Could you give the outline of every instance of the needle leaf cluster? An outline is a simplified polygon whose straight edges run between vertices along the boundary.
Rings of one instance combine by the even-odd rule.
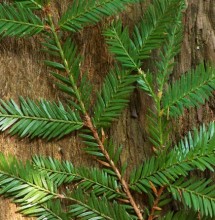
[[[80,31],[87,26],[92,26],[106,18],[115,15],[133,4],[139,4],[138,0],[88,0],[84,1],[74,0],[58,20],[55,20],[50,1],[42,0],[17,0],[9,3],[0,3],[0,34],[1,38],[10,37],[32,37],[39,34],[43,52],[47,54],[44,64],[48,66],[50,73],[59,89],[64,93],[65,99],[61,102],[41,100],[35,101],[29,98],[20,97],[18,103],[13,100],[0,100],[0,131],[23,138],[52,140],[59,139],[76,131],[83,144],[85,152],[93,157],[100,164],[99,168],[85,166],[76,168],[71,161],[60,161],[50,156],[46,157],[35,155],[32,159],[25,162],[12,156],[0,155],[0,195],[14,199],[11,201],[19,206],[18,211],[25,216],[35,217],[39,220],[45,219],[62,220],[76,219],[91,220],[105,219],[110,220],[162,219],[166,220],[197,219],[215,219],[215,186],[211,178],[201,179],[196,176],[194,171],[202,172],[207,171],[214,172],[215,160],[215,122],[195,128],[191,131],[175,145],[171,139],[172,134],[171,127],[178,117],[183,117],[184,112],[192,108],[198,108],[212,97],[215,89],[215,67],[207,63],[201,63],[193,69],[181,74],[179,79],[170,78],[176,63],[175,57],[180,53],[181,44],[183,40],[183,29],[182,18],[186,3],[182,0],[153,0],[140,20],[132,29],[123,24],[119,19],[112,17],[114,21],[102,32],[109,50],[115,61],[106,75],[95,98],[92,94],[92,83],[89,79],[87,71],[83,72],[84,57],[78,53],[80,49],[75,43],[74,32]],[[113,139],[107,137],[107,130],[119,117],[128,104],[134,89],[149,96],[154,107],[144,106],[147,110],[147,124],[148,139],[154,152],[153,156],[148,156],[144,162],[128,172],[127,163],[121,163],[121,157],[123,150],[123,146],[118,146]],[[154,71],[145,68],[144,60],[151,58],[152,54],[157,54],[157,58],[153,59]],[[169,204],[174,201],[179,203],[180,210],[174,211],[169,211]]]

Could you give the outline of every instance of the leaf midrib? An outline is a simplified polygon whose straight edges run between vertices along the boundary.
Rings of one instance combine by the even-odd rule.
[[[124,45],[119,36],[117,32],[116,28],[113,28],[115,36],[116,36],[116,40],[120,43],[121,48],[122,48],[129,59],[131,63],[132,63],[136,70],[140,69],[139,68],[136,64],[136,63],[132,57],[130,55],[128,51],[124,46]]]
[[[171,100],[173,101],[168,103],[167,103],[162,110],[165,112],[172,106],[176,105],[176,103],[181,101],[182,100],[186,97],[189,97],[190,95],[196,93],[194,92],[198,90],[205,85],[209,84],[209,82],[211,82],[215,80],[215,76],[213,74],[212,77],[211,77],[207,80],[206,80],[200,84],[191,89],[192,90],[187,91],[186,95],[184,92],[178,99]]]
[[[56,198],[60,198],[60,195],[47,189],[42,188],[37,185],[34,184],[29,182],[22,178],[0,170],[0,174],[1,173],[4,175],[11,177],[20,181],[25,184],[29,184],[28,185],[40,190],[41,191],[42,191],[48,194],[48,195],[52,194],[51,195],[58,197]],[[104,214],[93,208],[86,204],[81,201],[71,197],[65,197],[65,198],[75,202],[78,204],[83,206],[96,213],[101,215],[103,217],[107,219],[114,220],[114,219],[110,218],[112,217],[107,216]]]
[[[28,180],[26,180],[22,178],[9,173],[4,171],[0,170],[0,174],[1,173],[6,176],[13,177],[11,178],[16,179],[23,183],[35,188],[48,194],[52,194],[54,196],[58,196],[58,194],[51,191],[47,189],[40,187],[37,185],[27,181]]]
[[[210,152],[210,155],[207,151],[206,153],[201,155],[197,154],[194,157],[186,159],[187,160],[183,160],[172,164],[159,170],[155,170],[157,171],[151,173],[147,176],[140,178],[135,182],[131,184],[130,185],[130,186],[134,186],[135,185],[139,182],[145,179],[146,180],[152,176],[154,176],[156,173],[163,172],[174,167],[175,166],[179,165],[183,163],[185,164],[186,163],[190,163],[197,158],[201,158],[207,156],[215,154],[212,152]]]
[[[83,123],[78,121],[63,120],[61,119],[46,118],[40,117],[27,116],[13,115],[4,114],[0,114],[0,118],[8,118],[21,119],[19,120],[25,119],[30,120],[45,121],[59,123],[70,124],[83,125]]]
[[[44,25],[40,24],[27,23],[27,22],[13,20],[5,19],[0,18],[0,22],[11,23],[21,24],[24,25],[28,26],[32,26],[36,28],[39,28],[44,29]]]
[[[150,32],[145,38],[141,48],[138,51],[139,55],[143,50],[144,52],[145,47],[148,43],[148,42],[152,36],[154,32],[155,33],[157,29],[157,28],[159,25],[160,24],[161,24],[163,20],[166,16],[166,14],[170,11],[170,7],[171,9],[173,5],[177,3],[175,2],[174,1],[172,5],[171,2],[165,9],[162,15],[156,19],[155,23],[152,28]]]
[[[39,205],[46,210],[48,212],[55,217],[60,220],[65,220],[59,216],[50,209],[47,207],[43,205]]]
[[[47,172],[47,173],[49,172],[54,173],[63,174],[67,176],[72,175],[72,176],[81,178],[81,179],[92,183],[96,185],[98,185],[108,190],[109,191],[115,192],[114,193],[119,195],[123,197],[124,197],[126,196],[121,193],[117,192],[113,189],[107,186],[101,184],[85,177],[79,174],[75,173],[69,173],[61,171],[49,169],[45,167],[42,167],[38,165],[34,164],[35,167],[39,167],[40,170],[43,170]]]
[[[73,20],[75,20],[84,15],[91,12],[92,11],[97,8],[100,7],[104,6],[104,5],[109,3],[113,1],[114,0],[108,0],[102,3],[98,3],[93,6],[89,8],[84,10],[82,13],[78,14],[75,16],[69,16],[69,18],[67,18],[64,22],[60,22],[60,26],[64,26],[65,24],[71,22],[71,24]]]
[[[215,202],[215,198],[211,197],[208,195],[202,194],[201,192],[197,192],[193,190],[189,189],[185,187],[179,186],[177,186],[173,184],[168,184],[170,188],[171,187],[176,188],[179,192],[179,190],[183,191],[186,191],[190,193],[190,194],[194,194],[198,196],[199,197],[205,198]]]
[[[114,91],[110,97],[112,99],[107,100],[107,101],[106,103],[105,97],[101,95],[101,97],[103,100],[105,104],[105,108],[102,109],[102,111],[96,111],[99,112],[98,117],[95,118],[97,125],[99,125],[99,123],[102,123],[102,118],[105,118],[105,115],[108,110],[112,105],[111,106],[111,101],[112,103],[114,99],[115,100],[118,93],[121,88],[120,87],[122,83],[123,85],[123,80],[125,80],[129,75],[130,74],[125,74],[127,75],[123,75],[119,80],[118,78],[118,83],[116,87],[112,90]],[[95,115],[97,115],[96,112]],[[113,119],[114,120],[115,116]],[[97,109],[99,109],[98,107]],[[110,123],[109,121],[108,123]]]

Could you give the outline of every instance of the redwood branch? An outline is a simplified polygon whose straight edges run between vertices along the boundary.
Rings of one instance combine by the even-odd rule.
[[[122,185],[123,189],[127,196],[133,208],[137,215],[139,220],[144,220],[143,217],[143,216],[130,191],[128,184],[121,174],[119,170],[112,159],[110,158],[109,154],[106,150],[104,145],[98,134],[97,130],[93,124],[91,119],[89,115],[85,115],[85,124],[91,131],[94,137],[98,144],[100,149],[104,155],[111,167],[116,174],[118,178]]]

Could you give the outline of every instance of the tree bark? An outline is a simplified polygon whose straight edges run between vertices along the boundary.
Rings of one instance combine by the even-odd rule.
[[[40,51],[41,47],[39,43],[41,37],[35,37],[31,39],[5,39],[0,42],[0,85],[1,99],[7,99],[12,98],[17,100],[18,96],[29,97],[33,99],[65,100],[64,95],[55,88],[52,79],[43,63],[46,55]],[[189,0],[187,9],[184,16],[185,33],[181,52],[177,59],[177,63],[174,73],[173,78],[177,78],[184,72],[195,66],[202,61],[207,62],[215,62],[215,19],[215,4],[214,0]],[[137,91],[135,91],[131,98],[130,106],[123,113],[119,120],[113,124],[113,128],[109,131],[109,135],[113,137],[116,143],[123,146],[123,150],[122,163],[127,161],[130,169],[144,160],[152,152],[150,144],[147,139],[146,122],[146,107],[151,104],[150,98]],[[19,158],[25,160],[36,154],[52,156],[59,159],[67,159],[78,165],[84,163],[91,164],[93,159],[82,151],[80,141],[74,135],[64,138],[59,141],[53,141],[49,142],[38,140],[19,139],[17,136],[11,137],[4,133],[0,134],[0,151],[6,154],[11,154],[15,155]],[[102,32],[112,18],[108,18],[94,27],[88,27],[79,33],[75,35],[75,40],[79,46],[80,52],[85,58],[85,62],[82,68],[89,71],[90,78],[96,89],[99,88],[107,72],[112,64],[112,59],[107,50]],[[213,98],[201,108],[189,110],[184,116],[179,119],[179,124],[174,129],[175,135],[174,139],[177,140],[186,134],[187,130],[200,123],[207,122],[214,119],[215,100]],[[17,209],[9,200],[0,199],[0,219],[9,220],[21,220],[26,219],[15,213]],[[145,4],[129,7],[127,11],[122,14],[123,22],[131,26],[139,20],[145,9]],[[67,7],[69,0],[56,1],[53,7],[59,16]]]

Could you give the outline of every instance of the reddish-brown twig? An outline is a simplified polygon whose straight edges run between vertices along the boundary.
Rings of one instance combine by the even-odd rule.
[[[142,214],[131,193],[127,182],[126,181],[122,176],[119,170],[112,159],[110,157],[107,151],[106,150],[102,140],[100,138],[96,128],[95,127],[92,122],[91,118],[87,115],[85,115],[85,126],[89,128],[98,144],[100,149],[110,165],[113,170],[116,174],[118,178],[122,185],[123,189],[127,196],[131,204],[139,219],[139,220],[143,220],[143,218]]]
[[[159,206],[158,208],[158,204],[161,196],[165,188],[163,185],[157,192],[153,186],[153,192],[155,193],[156,197],[156,198],[151,209],[150,216],[149,214],[148,220],[153,220],[155,218],[154,214],[156,210],[161,210]]]

